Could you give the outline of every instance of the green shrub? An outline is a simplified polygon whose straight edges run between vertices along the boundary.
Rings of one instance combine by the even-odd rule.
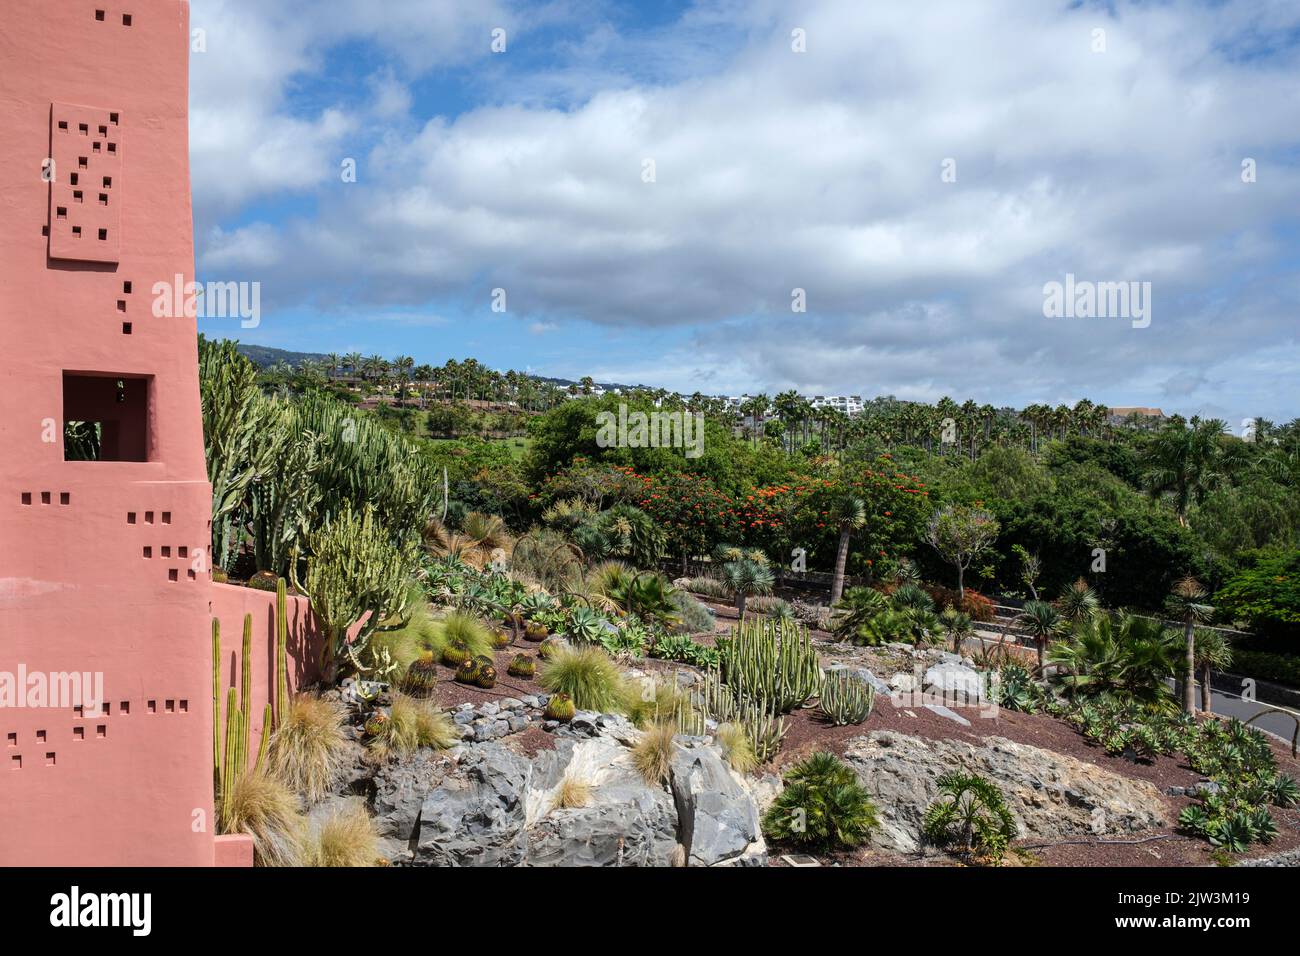
[[[366,723],[366,731],[371,735],[369,746],[376,757],[385,758],[392,754],[410,754],[422,747],[446,750],[460,740],[452,720],[431,701],[415,699],[395,692],[388,717],[382,721]]]
[[[952,849],[974,862],[995,864],[1000,862],[1016,832],[1016,824],[1001,792],[992,782],[978,775],[959,772],[948,772],[938,779],[940,796],[927,809],[923,824],[923,835],[934,845]]]
[[[719,653],[717,648],[704,645],[697,642],[685,635],[666,635],[658,639],[651,651],[650,656],[654,658],[679,662],[702,668],[717,667],[719,660]]]
[[[453,611],[444,616],[438,623],[438,628],[441,632],[441,640],[445,643],[460,642],[472,657],[479,656],[491,656],[494,648],[493,634],[484,623],[474,616],[460,611]]]
[[[850,768],[831,753],[818,752],[785,773],[785,788],[769,808],[763,819],[763,831],[772,840],[810,849],[828,851],[857,847],[866,841],[878,822],[876,808]]]

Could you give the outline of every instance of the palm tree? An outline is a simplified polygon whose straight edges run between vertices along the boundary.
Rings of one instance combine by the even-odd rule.
[[[1214,608],[1205,602],[1208,593],[1194,577],[1186,576],[1177,583],[1166,601],[1166,612],[1175,620],[1183,625],[1186,645],[1183,696],[1183,706],[1186,713],[1195,715],[1196,709],[1195,688],[1196,666],[1195,633],[1196,625],[1206,623],[1213,616]]]
[[[1200,675],[1201,691],[1201,710],[1208,713],[1212,711],[1212,674],[1214,670],[1225,671],[1231,666],[1233,657],[1231,646],[1220,631],[1206,628],[1198,630],[1196,635],[1195,654],[1197,671]]]
[[[832,504],[829,519],[837,525],[839,532],[839,540],[831,592],[831,605],[837,603],[842,596],[847,558],[852,533],[864,527],[867,519],[865,503],[861,497],[849,492],[843,492]]]
[[[1026,633],[1033,638],[1037,649],[1038,669],[1041,676],[1044,666],[1046,649],[1052,638],[1062,635],[1070,630],[1070,622],[1060,614],[1056,607],[1046,601],[1032,600],[1025,603],[1022,613],[1015,618],[1015,623],[1023,627]]]
[[[1200,504],[1208,492],[1223,482],[1225,477],[1220,467],[1224,453],[1222,437],[1226,426],[1222,420],[1214,419],[1202,421],[1194,417],[1188,427],[1176,417],[1156,434],[1149,446],[1146,458],[1148,491],[1153,497],[1170,496],[1180,525],[1186,525],[1186,515],[1192,503]]]

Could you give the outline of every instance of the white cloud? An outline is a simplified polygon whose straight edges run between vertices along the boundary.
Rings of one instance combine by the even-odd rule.
[[[213,242],[204,262],[273,270],[284,300],[412,306],[441,299],[484,301],[500,285],[533,331],[572,319],[625,328],[693,325],[693,347],[606,377],[686,385],[705,379],[748,390],[767,385],[933,398],[945,393],[988,400],[1056,401],[1087,394],[1119,405],[1177,392],[1193,402],[1219,381],[1240,404],[1258,399],[1277,412],[1290,397],[1279,380],[1228,378],[1212,369],[1295,343],[1296,281],[1278,232],[1298,225],[1300,102],[1294,95],[1295,49],[1256,56],[1269,39],[1300,27],[1295,5],[1240,0],[1221,4],[1120,5],[1114,17],[1100,7],[954,0],[921,4],[763,3],[701,3],[676,27],[628,43],[601,20],[574,42],[575,88],[605,87],[564,108],[536,105],[563,84],[564,69],[554,67],[510,101],[386,136],[363,161],[357,186],[320,192],[320,213],[279,227],[247,227]],[[328,26],[298,29],[287,64],[242,82],[247,89],[281,88],[321,44],[356,34],[383,44],[406,71],[468,58],[497,9],[475,18],[425,22],[414,3],[387,4],[380,18],[366,4],[338,2]],[[203,162],[223,161],[256,139],[248,191],[311,186],[350,118],[323,110],[309,121],[259,113],[236,130],[227,153],[208,142]],[[1100,281],[1151,280],[1156,311],[1150,329],[1133,330],[1127,322],[1043,319],[1041,285],[1070,273]],[[667,82],[620,82],[617,62],[625,50],[640,64],[669,64]],[[807,289],[809,314],[790,315],[790,289]],[[1239,181],[1244,155],[1260,161],[1259,182]],[[808,53],[790,52],[791,26],[807,30]],[[1106,53],[1090,51],[1093,27],[1106,29]],[[957,182],[940,181],[941,162],[956,159]],[[640,179],[645,158],[655,161],[657,182]]]

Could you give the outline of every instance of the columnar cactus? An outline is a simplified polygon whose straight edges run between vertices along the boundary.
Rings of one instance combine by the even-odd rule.
[[[874,706],[875,688],[848,670],[834,671],[827,676],[820,697],[820,709],[829,722],[837,726],[862,723],[870,714]]]
[[[790,620],[749,620],[738,625],[731,640],[719,645],[722,680],[740,697],[770,705],[769,711],[774,714],[790,712],[820,691],[824,675],[806,626]]]

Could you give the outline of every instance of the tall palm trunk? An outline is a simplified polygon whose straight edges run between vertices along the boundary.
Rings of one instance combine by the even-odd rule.
[[[833,605],[839,601],[843,593],[845,572],[851,534],[851,529],[846,527],[841,530],[831,590],[831,604]]]
[[[1212,693],[1211,680],[1212,672],[1210,664],[1206,663],[1202,668],[1201,692],[1202,702],[1201,707],[1202,711],[1208,713],[1212,712]]]
[[[744,620],[747,594],[743,591],[737,593],[737,599],[738,621],[743,622]]]
[[[1185,712],[1189,714],[1196,714],[1195,675],[1195,639],[1194,624],[1189,620],[1185,626],[1186,651],[1185,662],[1184,707]]]

